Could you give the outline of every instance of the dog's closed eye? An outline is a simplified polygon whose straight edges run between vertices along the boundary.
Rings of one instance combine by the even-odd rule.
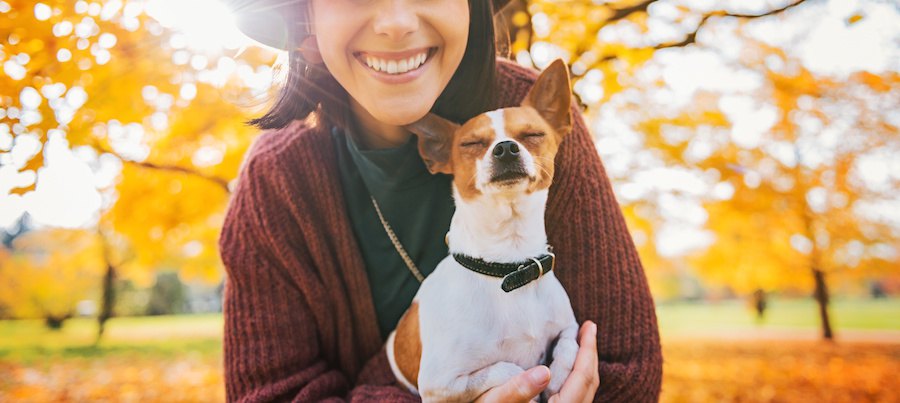
[[[469,141],[461,142],[460,146],[465,148],[469,148],[482,147],[486,146],[486,142],[482,140],[473,140]]]

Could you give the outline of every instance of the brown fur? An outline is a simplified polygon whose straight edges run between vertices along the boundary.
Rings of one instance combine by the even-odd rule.
[[[571,97],[568,70],[564,62],[557,59],[539,77],[519,107],[506,108],[503,112],[506,134],[526,147],[535,159],[538,170],[537,176],[528,189],[529,193],[549,187],[553,177],[554,169],[553,157],[564,137],[571,131],[572,119],[570,111]],[[475,185],[476,167],[474,161],[483,157],[496,136],[492,129],[490,118],[484,114],[476,116],[461,126],[429,113],[425,118],[406,127],[420,138],[419,147],[422,157],[431,172],[452,174],[457,189],[463,199],[471,199],[481,194]],[[462,146],[464,144],[479,141],[481,145]],[[528,137],[534,133],[544,133],[543,137]]]
[[[453,146],[450,156],[453,168],[454,183],[462,199],[470,199],[482,194],[475,186],[476,166],[474,161],[483,157],[495,136],[491,128],[490,118],[483,114],[475,117],[457,130],[453,140]],[[481,141],[481,145],[464,147],[462,145],[470,142]]]
[[[419,329],[419,324],[418,303],[414,301],[410,307],[400,320],[397,327],[394,342],[394,349],[395,361],[400,371],[407,380],[416,387],[418,387],[418,377],[420,366],[422,347]]]
[[[528,152],[534,157],[537,173],[536,180],[532,182],[527,191],[528,193],[549,188],[553,178],[555,164],[554,159],[564,134],[559,134],[557,130],[549,125],[534,108],[528,107],[517,107],[504,110],[505,129],[508,135],[527,148]],[[536,133],[544,133],[542,137],[529,136]]]

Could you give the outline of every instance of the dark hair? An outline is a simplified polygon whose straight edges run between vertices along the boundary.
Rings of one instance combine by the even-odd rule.
[[[459,67],[430,111],[459,124],[487,110],[495,103],[496,51],[492,1],[478,0],[469,0],[470,20],[467,47]],[[346,128],[350,126],[345,111],[349,109],[347,93],[322,64],[307,64],[298,50],[290,50],[288,56],[288,72],[283,86],[274,105],[265,115],[247,122],[261,129],[281,129],[293,121],[308,119],[312,113],[320,123]]]

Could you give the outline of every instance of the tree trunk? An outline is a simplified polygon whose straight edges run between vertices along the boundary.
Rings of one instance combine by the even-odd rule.
[[[825,274],[823,271],[814,268],[813,273],[815,281],[815,290],[814,295],[819,307],[819,311],[822,327],[822,337],[828,341],[833,341],[834,337],[830,322],[828,310],[829,297],[825,279]]]
[[[103,335],[106,321],[114,316],[113,307],[115,300],[115,293],[114,284],[116,275],[115,268],[111,263],[107,262],[107,271],[103,280],[103,290],[101,311],[98,317],[98,322],[99,326],[97,338],[97,342],[99,342]]]
[[[57,331],[61,329],[64,323],[64,321],[72,317],[72,314],[58,315],[60,316],[49,314],[45,316],[45,324],[47,328],[52,330]]]

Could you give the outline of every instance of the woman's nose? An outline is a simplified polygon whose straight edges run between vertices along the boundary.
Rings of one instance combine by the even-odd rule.
[[[386,0],[377,2],[380,8],[375,15],[374,28],[376,34],[387,36],[390,40],[400,40],[419,29],[419,21],[415,11],[411,9],[409,1],[403,0]]]

